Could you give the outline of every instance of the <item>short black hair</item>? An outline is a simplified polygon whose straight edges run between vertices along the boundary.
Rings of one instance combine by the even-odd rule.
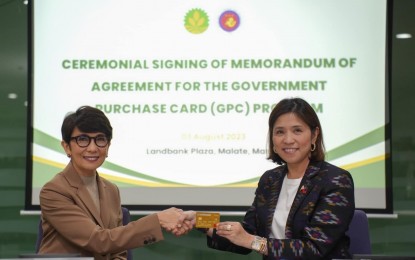
[[[76,127],[81,131],[86,133],[101,132],[110,140],[112,139],[112,127],[109,120],[104,113],[100,110],[96,108],[89,106],[81,106],[74,112],[68,113],[65,117],[61,127],[62,139],[69,144],[72,133]]]

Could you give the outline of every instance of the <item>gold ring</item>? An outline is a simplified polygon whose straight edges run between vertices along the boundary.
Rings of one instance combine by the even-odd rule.
[[[228,231],[231,231],[231,225],[229,223],[226,227],[227,232]]]

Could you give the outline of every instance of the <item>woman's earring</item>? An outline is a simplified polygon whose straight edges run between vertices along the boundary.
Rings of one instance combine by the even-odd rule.
[[[71,158],[71,154],[67,154],[67,157],[70,158]]]
[[[273,149],[274,153],[278,154],[276,147],[273,147]]]
[[[316,147],[316,144],[311,144],[311,152],[315,151]]]

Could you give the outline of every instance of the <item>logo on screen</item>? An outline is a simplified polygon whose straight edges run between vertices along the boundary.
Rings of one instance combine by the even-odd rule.
[[[219,23],[222,29],[229,32],[236,30],[239,27],[240,21],[239,15],[235,12],[229,10],[222,13],[219,19]]]
[[[200,34],[204,32],[208,29],[209,25],[209,18],[206,12],[201,9],[192,9],[186,14],[185,18],[185,22],[184,23],[186,30],[193,34]]]

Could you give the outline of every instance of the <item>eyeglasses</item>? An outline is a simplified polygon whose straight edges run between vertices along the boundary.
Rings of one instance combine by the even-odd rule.
[[[90,145],[91,139],[94,139],[95,145],[101,148],[102,148],[106,147],[108,143],[108,138],[104,135],[99,135],[95,137],[91,137],[87,135],[78,135],[80,136],[75,136],[70,138],[71,140],[75,140],[78,145],[79,146],[83,148],[84,148]]]

